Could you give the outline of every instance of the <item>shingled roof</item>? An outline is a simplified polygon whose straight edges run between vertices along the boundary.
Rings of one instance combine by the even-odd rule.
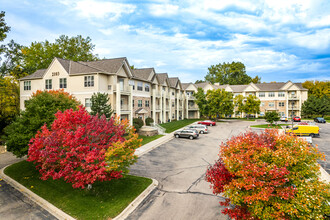
[[[123,58],[106,59],[94,61],[90,61],[86,62],[79,61],[79,63],[86,65],[93,68],[101,70],[108,73],[117,73],[120,68],[121,68],[123,64],[126,59],[125,57],[121,57]]]
[[[277,91],[281,89],[279,88],[281,88],[287,83],[281,82],[277,82],[279,83],[265,83],[255,84],[260,90],[261,91]]]
[[[195,85],[199,88],[203,88],[208,85],[214,86],[210,83],[208,82],[203,82],[201,83],[196,83]]]
[[[167,73],[158,73],[156,74],[160,83],[161,84],[162,84],[169,78]]]
[[[178,81],[179,83],[179,78],[177,77],[170,77],[172,78],[168,78],[170,86],[170,87],[175,88],[176,88]]]
[[[132,71],[134,74],[135,78],[147,81],[151,81],[149,79],[151,73],[154,72],[154,68],[142,68],[140,69],[133,69]]]
[[[42,78],[45,73],[47,69],[40,69],[38,70],[32,74],[24,77],[22,78],[19,79],[21,80],[34,79],[38,79]]]

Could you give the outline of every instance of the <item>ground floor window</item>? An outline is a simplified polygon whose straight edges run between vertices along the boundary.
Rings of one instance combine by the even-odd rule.
[[[85,98],[85,107],[91,107],[91,99],[89,98]]]

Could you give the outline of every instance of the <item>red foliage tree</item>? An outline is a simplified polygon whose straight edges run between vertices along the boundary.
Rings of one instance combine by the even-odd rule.
[[[260,133],[248,132],[232,138],[225,143],[221,143],[220,157],[214,165],[208,168],[206,175],[206,180],[212,184],[213,194],[218,194],[222,193],[227,199],[219,204],[227,207],[222,212],[230,217],[234,219],[321,219],[325,213],[329,212],[329,185],[318,180],[319,168],[316,160],[324,157],[316,147],[311,146],[305,141],[293,136],[278,133],[274,128]],[[232,208],[228,208],[231,204]]]
[[[69,110],[56,113],[56,118],[49,130],[45,124],[42,128],[30,142],[28,156],[28,161],[33,161],[41,175],[41,179],[45,180],[51,177],[54,179],[64,178],[65,181],[71,183],[74,188],[85,188],[86,185],[90,185],[97,181],[108,181],[112,179],[117,179],[122,177],[122,173],[127,171],[127,167],[136,161],[134,154],[135,149],[140,146],[141,141],[133,133],[133,129],[129,127],[127,122],[120,122],[112,117],[109,121],[104,117],[91,116],[83,107],[79,107],[79,111]],[[116,154],[110,154],[106,151],[117,152]]]

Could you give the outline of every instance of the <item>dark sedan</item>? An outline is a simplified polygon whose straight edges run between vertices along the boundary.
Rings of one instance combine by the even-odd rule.
[[[326,123],[325,119],[321,117],[317,117],[313,119],[315,120],[314,121],[318,123]]]
[[[188,129],[184,129],[182,130],[176,131],[174,134],[174,135],[176,138],[183,137],[191,139],[191,140],[195,138],[198,138],[199,134],[197,130]]]

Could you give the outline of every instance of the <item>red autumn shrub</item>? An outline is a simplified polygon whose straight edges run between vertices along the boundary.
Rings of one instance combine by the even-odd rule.
[[[128,166],[136,161],[134,154],[135,149],[140,146],[141,141],[137,138],[138,136],[133,134],[134,130],[128,126],[127,121],[119,122],[113,118],[108,120],[104,117],[91,116],[83,107],[79,107],[79,110],[75,111],[71,109],[64,112],[59,112],[55,114],[56,118],[49,130],[45,124],[42,128],[30,142],[28,156],[28,161],[33,161],[40,173],[43,180],[50,178],[56,179],[63,178],[67,182],[72,183],[73,188],[85,188],[86,185],[92,184],[96,181],[108,181],[115,178],[121,178],[123,173],[128,171]]]
[[[225,202],[221,202],[220,204],[227,207],[222,212],[230,217],[234,219],[322,219],[324,214],[329,213],[329,184],[322,182],[318,179],[319,167],[317,160],[324,157],[316,147],[311,146],[305,141],[289,135],[283,134],[279,134],[277,130],[270,129],[258,134],[251,131],[232,138],[225,143],[221,143],[220,157],[214,165],[209,167],[206,173],[206,180],[211,183],[214,194],[222,194],[227,198]]]

